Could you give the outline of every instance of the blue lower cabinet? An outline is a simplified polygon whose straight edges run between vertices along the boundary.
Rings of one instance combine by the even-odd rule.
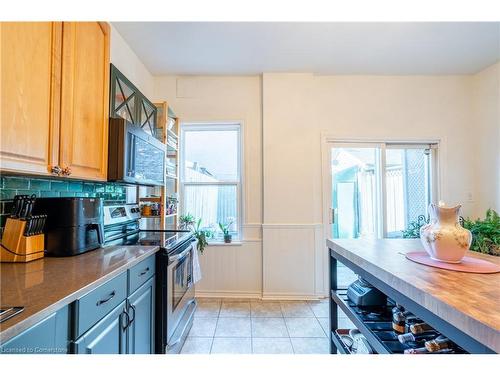
[[[130,323],[127,330],[127,336],[128,345],[127,352],[131,354],[145,354],[154,353],[154,320],[155,308],[154,304],[155,300],[155,277],[151,278],[138,289],[127,299],[128,311],[130,318]]]
[[[123,301],[88,331],[79,338],[73,344],[73,352],[79,354],[122,354],[126,353],[126,348],[127,344],[126,339],[127,326],[129,322],[126,312],[126,301]]]
[[[6,342],[0,346],[0,353],[9,354],[67,354],[69,347],[69,310],[67,305],[28,329]]]

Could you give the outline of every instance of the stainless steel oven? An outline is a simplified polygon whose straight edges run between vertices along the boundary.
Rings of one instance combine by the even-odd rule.
[[[157,353],[179,353],[192,325],[194,314],[196,308],[195,291],[193,280],[193,254],[196,249],[196,241],[187,241],[180,245],[172,251],[161,251],[157,253],[157,338],[156,349]]]
[[[186,320],[192,307],[194,313],[195,297],[193,279],[193,264],[192,260],[195,243],[191,241],[190,245],[177,254],[173,255],[169,258],[169,262],[167,270],[168,287],[167,296],[167,322],[169,322],[167,329],[167,351],[174,348],[176,344],[188,331],[182,321],[187,312]],[[181,328],[176,335],[177,328]]]

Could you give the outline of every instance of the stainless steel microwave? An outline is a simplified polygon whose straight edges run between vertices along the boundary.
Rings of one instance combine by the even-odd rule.
[[[110,118],[109,128],[108,151],[108,181],[129,183],[143,185],[163,185],[165,177],[165,168],[166,146],[156,138],[147,133],[139,127],[121,118]]]

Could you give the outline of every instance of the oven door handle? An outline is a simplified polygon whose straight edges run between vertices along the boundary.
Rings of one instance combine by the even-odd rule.
[[[169,258],[170,261],[173,262],[177,261],[186,256],[187,253],[193,249],[193,245],[192,244],[184,250],[179,254],[176,255]]]

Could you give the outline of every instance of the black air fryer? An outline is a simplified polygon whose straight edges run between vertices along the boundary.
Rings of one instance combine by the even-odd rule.
[[[76,255],[99,248],[103,243],[104,238],[103,231],[103,205],[100,198],[40,198],[36,199],[33,209],[33,214],[46,214],[47,218],[44,231],[45,235],[45,249],[47,256],[71,256]]]

